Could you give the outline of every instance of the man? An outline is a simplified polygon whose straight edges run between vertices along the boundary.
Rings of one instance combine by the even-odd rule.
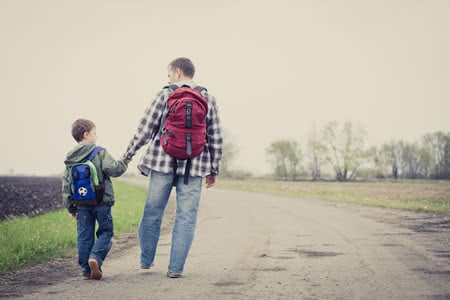
[[[195,70],[193,63],[187,58],[177,58],[169,64],[168,69],[169,86],[160,91],[150,106],[146,110],[140,122],[137,132],[132,139],[124,155],[125,160],[130,160],[143,145],[149,144],[146,153],[138,164],[138,168],[143,175],[150,176],[150,181],[144,210],[139,229],[139,238],[141,250],[141,268],[148,269],[152,266],[159,238],[162,218],[172,187],[176,186],[176,196],[177,206],[175,222],[173,229],[171,250],[167,276],[171,278],[178,278],[182,276],[186,259],[193,240],[202,186],[202,178],[206,176],[206,188],[211,187],[215,184],[222,153],[222,137],[215,98],[204,89],[200,92],[208,103],[206,122],[206,142],[203,152],[198,156],[191,159],[187,182],[185,176],[187,160],[178,160],[164,152],[160,144],[161,124],[167,115],[167,102],[173,91],[173,84],[178,87],[187,86],[194,88],[198,85],[193,81]]]

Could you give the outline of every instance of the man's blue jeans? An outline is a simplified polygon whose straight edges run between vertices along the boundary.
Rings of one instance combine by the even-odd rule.
[[[184,185],[184,176],[178,176],[175,182],[177,203],[175,223],[173,228],[170,261],[168,268],[169,272],[183,273],[184,265],[193,240],[195,229],[202,186],[202,177],[189,177],[189,181],[188,185]],[[151,171],[149,187],[147,194],[146,202],[142,218],[139,228],[139,236],[141,251],[141,266],[150,267],[154,260],[157,244],[159,239],[162,219],[173,185],[173,174],[167,174]]]
[[[88,276],[90,275],[90,269],[88,263],[89,258],[95,258],[100,266],[101,266],[112,246],[113,228],[113,221],[111,213],[111,207],[102,203],[96,206],[77,206],[77,229],[78,235],[77,239],[78,247],[78,260],[80,267],[81,265],[83,275]],[[95,241],[95,226],[96,220],[98,223],[98,228],[96,233],[97,239]]]

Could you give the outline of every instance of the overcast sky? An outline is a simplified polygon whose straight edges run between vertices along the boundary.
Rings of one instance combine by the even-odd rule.
[[[80,117],[89,118],[97,124],[98,142],[117,158],[122,155],[135,131],[146,107],[167,81],[167,65],[174,57],[185,56],[191,58],[197,69],[195,80],[217,97],[223,129],[228,131],[240,149],[234,165],[257,173],[268,171],[265,150],[272,141],[282,138],[297,139],[304,148],[308,134],[314,126],[319,128],[329,121],[351,121],[365,127],[369,145],[378,145],[396,137],[412,141],[431,131],[450,129],[450,1],[422,0],[325,1],[309,0],[246,1],[242,0],[212,1],[91,0],[87,1],[39,0],[0,0],[0,123],[2,130],[0,157],[0,174],[14,173],[45,175],[62,173],[65,154],[76,145],[70,134],[71,122]],[[135,163],[143,153],[142,148],[129,171],[136,172]]]

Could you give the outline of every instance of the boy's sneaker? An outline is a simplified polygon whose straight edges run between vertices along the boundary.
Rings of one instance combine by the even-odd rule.
[[[100,280],[102,277],[102,273],[100,270],[98,263],[96,259],[90,258],[88,261],[89,266],[91,270],[91,279]]]
[[[172,272],[168,271],[167,273],[167,277],[172,278],[180,278],[182,277],[182,273],[174,272]]]

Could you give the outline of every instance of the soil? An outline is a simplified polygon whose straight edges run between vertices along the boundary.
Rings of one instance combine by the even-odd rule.
[[[61,177],[29,177],[7,176],[0,176],[0,220],[10,219],[19,216],[35,216],[53,210],[59,209],[63,208],[61,190]]]

